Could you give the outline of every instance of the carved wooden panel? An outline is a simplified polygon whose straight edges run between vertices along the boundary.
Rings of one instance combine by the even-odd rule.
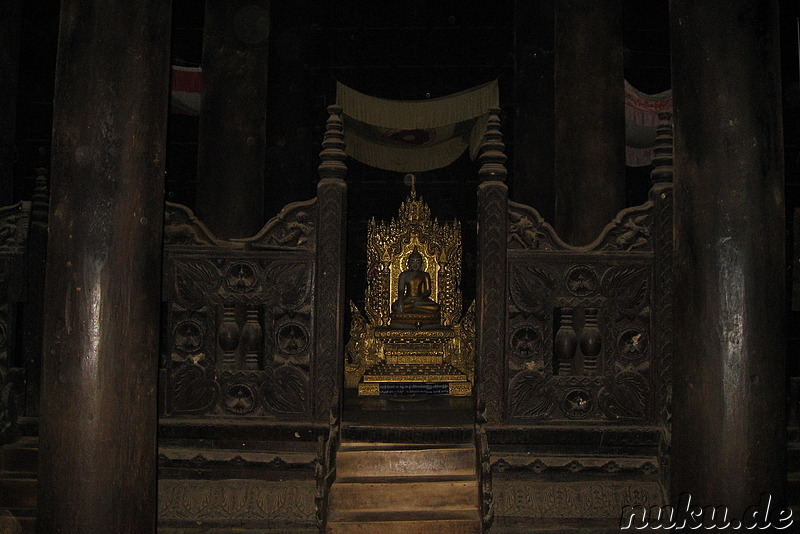
[[[493,486],[494,496],[495,516],[502,517],[609,519],[618,519],[625,506],[642,505],[646,507],[663,504],[662,492],[658,482],[626,481],[551,482],[533,479],[499,480],[495,477]]]
[[[168,203],[166,207],[164,239],[165,247],[163,299],[167,302],[162,331],[161,412],[164,416],[191,415],[258,416],[308,418],[312,413],[316,365],[315,272],[318,217],[317,199],[288,205],[253,237],[227,240],[218,238],[185,206]]]
[[[29,231],[31,203],[26,201],[12,205],[0,207],[0,253],[24,253],[27,243],[27,239]]]
[[[650,457],[630,456],[621,455],[617,457],[600,456],[566,456],[540,455],[526,451],[514,453],[493,453],[491,467],[494,473],[511,473],[527,475],[538,475],[542,474],[556,477],[571,474],[581,473],[588,475],[595,475],[608,479],[622,480],[631,478],[653,476],[652,481],[657,481],[655,477],[659,471],[656,460]]]
[[[165,332],[167,353],[161,367],[167,371],[167,384],[162,390],[165,395],[165,415],[192,414],[243,415],[308,415],[310,407],[309,395],[313,340],[313,261],[306,253],[243,252],[232,255],[174,255],[168,259],[165,271],[165,294],[169,302]]]
[[[543,219],[536,210],[526,205],[509,201],[508,206],[508,226],[507,243],[509,249],[515,249],[549,251],[606,252],[614,251],[629,252],[644,252],[653,250],[652,223],[652,201],[636,206],[621,210],[614,219],[604,228],[593,242],[584,246],[573,246],[566,243],[558,236],[552,226]]]
[[[218,480],[160,479],[158,491],[158,516],[160,531],[162,526],[195,526],[199,523],[207,527],[230,527],[236,525],[269,527],[280,525],[309,526],[314,524],[315,505],[314,501],[315,485],[313,480],[303,481],[293,480],[282,482],[253,479]]]
[[[26,295],[26,259],[30,222],[31,202],[20,202],[13,205],[0,207],[0,446],[17,438],[17,426],[18,406],[22,406],[21,397],[24,382],[21,355],[13,354],[16,344],[14,339],[17,329],[18,303],[24,300]]]
[[[652,230],[652,202],[623,210],[592,244],[582,247],[565,245],[533,209],[517,204],[509,204],[508,259],[508,308],[506,335],[506,406],[508,418],[516,420],[642,424],[654,424],[659,420],[662,402],[659,389],[662,370],[654,365],[653,348],[654,262]]]

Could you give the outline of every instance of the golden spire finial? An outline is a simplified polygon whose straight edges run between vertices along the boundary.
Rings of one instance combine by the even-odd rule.
[[[409,197],[413,200],[417,199],[416,198],[416,177],[414,173],[409,173],[405,175],[404,180],[407,185],[408,185],[410,181],[411,189]]]

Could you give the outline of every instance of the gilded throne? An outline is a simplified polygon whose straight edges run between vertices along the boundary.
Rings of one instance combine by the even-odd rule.
[[[351,335],[346,351],[345,375],[346,387],[357,388],[360,395],[433,393],[468,396],[472,392],[475,330],[473,305],[462,317],[461,272],[461,230],[459,221],[441,223],[431,219],[430,208],[417,195],[413,184],[411,193],[399,210],[397,218],[387,223],[370,220],[367,237],[367,287],[365,293],[365,317],[351,301],[350,306],[352,316]]]

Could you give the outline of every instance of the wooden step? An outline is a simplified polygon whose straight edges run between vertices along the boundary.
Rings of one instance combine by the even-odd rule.
[[[429,425],[421,425],[400,427],[396,426],[388,426],[371,423],[342,423],[342,441],[357,442],[381,442],[401,444],[470,444],[473,440],[474,429],[472,425],[445,426],[441,420],[437,425],[437,419],[428,414],[418,416],[420,420],[428,419]]]
[[[0,509],[0,533],[12,532],[14,534],[36,534],[36,510],[32,509],[16,510]]]
[[[36,534],[35,518],[26,516],[21,517],[15,514],[13,510],[0,510],[0,533],[27,534]]]
[[[37,500],[37,482],[35,478],[15,478],[7,477],[5,472],[0,480],[0,509],[35,509]]]
[[[344,482],[338,481],[332,485],[329,504],[330,520],[337,520],[341,512],[394,512],[449,509],[476,510],[478,502],[478,480],[451,480],[417,481],[412,478],[407,481],[377,482]]]
[[[340,449],[336,456],[337,478],[347,479],[352,478],[385,477],[389,476],[406,477],[432,475],[451,475],[459,477],[475,475],[476,470],[475,449],[466,447],[426,448],[414,448],[412,449],[379,450],[373,449]]]
[[[471,443],[439,443],[435,442],[429,443],[384,442],[370,442],[346,440],[340,444],[339,451],[385,450],[407,450],[411,449],[418,450],[429,450],[445,448],[460,448],[474,451],[474,445]]]
[[[22,528],[20,534],[37,534],[36,523],[36,517],[20,517],[18,519],[19,523]]]
[[[790,441],[787,446],[787,456],[786,460],[787,464],[787,473],[796,472],[800,472],[800,442],[794,441]]]
[[[4,471],[18,473],[36,473],[38,466],[38,440],[35,438],[23,438],[18,442],[0,447],[0,472]]]
[[[791,505],[800,505],[800,472],[791,472],[787,474],[786,495],[786,501]]]
[[[327,534],[475,534],[479,534],[481,529],[480,519],[476,511],[470,511],[454,510],[456,511],[436,512],[378,513],[356,513],[342,514],[337,521],[328,521],[326,528]]]

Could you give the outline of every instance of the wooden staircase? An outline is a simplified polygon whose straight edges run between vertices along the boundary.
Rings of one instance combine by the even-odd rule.
[[[482,531],[479,509],[479,482],[476,470],[476,453],[474,444],[432,444],[348,442],[343,441],[336,456],[336,479],[330,490],[326,531],[331,534],[390,534],[403,533],[426,534],[477,534]]]
[[[18,442],[0,447],[0,532],[8,532],[26,534],[34,534],[36,530],[37,482],[38,452],[38,439],[34,437],[23,437]]]

